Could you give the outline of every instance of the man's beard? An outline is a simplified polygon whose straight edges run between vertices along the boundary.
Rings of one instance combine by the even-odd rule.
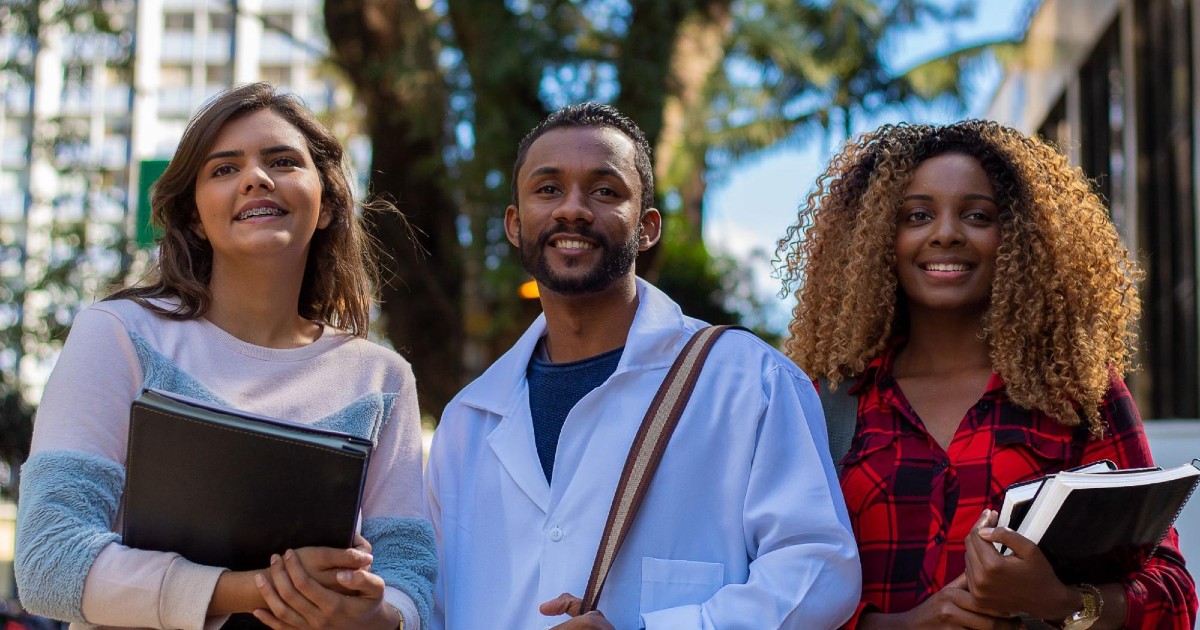
[[[540,235],[532,246],[523,237],[520,241],[521,262],[524,269],[537,280],[540,285],[553,292],[568,295],[579,295],[598,292],[607,288],[616,280],[626,275],[632,268],[637,257],[639,236],[636,232],[630,239],[613,247],[605,237],[585,227],[571,228],[563,224]],[[575,277],[562,277],[554,274],[546,260],[544,253],[549,239],[557,234],[567,234],[585,237],[602,249],[602,260],[584,275]],[[568,258],[566,263],[568,267],[577,265],[578,261]]]

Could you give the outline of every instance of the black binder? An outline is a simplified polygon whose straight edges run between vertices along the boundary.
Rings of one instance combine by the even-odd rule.
[[[1023,518],[1008,524],[1019,533],[1037,544],[1064,583],[1101,583],[1119,581],[1142,566],[1164,537],[1200,481],[1200,459],[1168,469],[1151,468],[1094,472],[1064,472],[1049,477],[1042,483]]]
[[[134,548],[176,552],[196,563],[238,570],[264,569],[272,554],[304,546],[352,547],[372,443],[356,436],[242,412],[148,388],[131,405],[124,503],[123,544]]]

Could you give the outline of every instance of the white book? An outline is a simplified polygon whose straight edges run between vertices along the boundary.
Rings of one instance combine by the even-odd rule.
[[[1045,481],[1055,475],[1052,474],[1035,479],[1017,483],[1009,486],[1006,490],[998,518],[997,526],[1016,530],[1029,510],[1033,500]],[[1091,473],[1108,472],[1116,470],[1116,465],[1110,460],[1104,459],[1074,468],[1064,472],[1081,473]],[[997,549],[1007,554],[1010,551],[999,543],[994,543]]]

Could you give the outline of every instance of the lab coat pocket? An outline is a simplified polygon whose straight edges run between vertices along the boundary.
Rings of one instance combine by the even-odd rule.
[[[644,614],[678,606],[703,603],[713,596],[724,583],[724,564],[718,563],[683,560],[672,560],[649,557],[643,557],[642,562],[640,613]]]

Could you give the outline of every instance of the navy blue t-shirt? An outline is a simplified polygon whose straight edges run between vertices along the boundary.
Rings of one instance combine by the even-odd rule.
[[[534,353],[527,369],[527,378],[529,389],[529,399],[535,442],[541,465],[548,483],[551,479],[557,445],[565,419],[572,408],[588,393],[600,385],[613,374],[623,353],[623,347],[582,360],[564,363],[550,363],[543,355],[541,342]]]

